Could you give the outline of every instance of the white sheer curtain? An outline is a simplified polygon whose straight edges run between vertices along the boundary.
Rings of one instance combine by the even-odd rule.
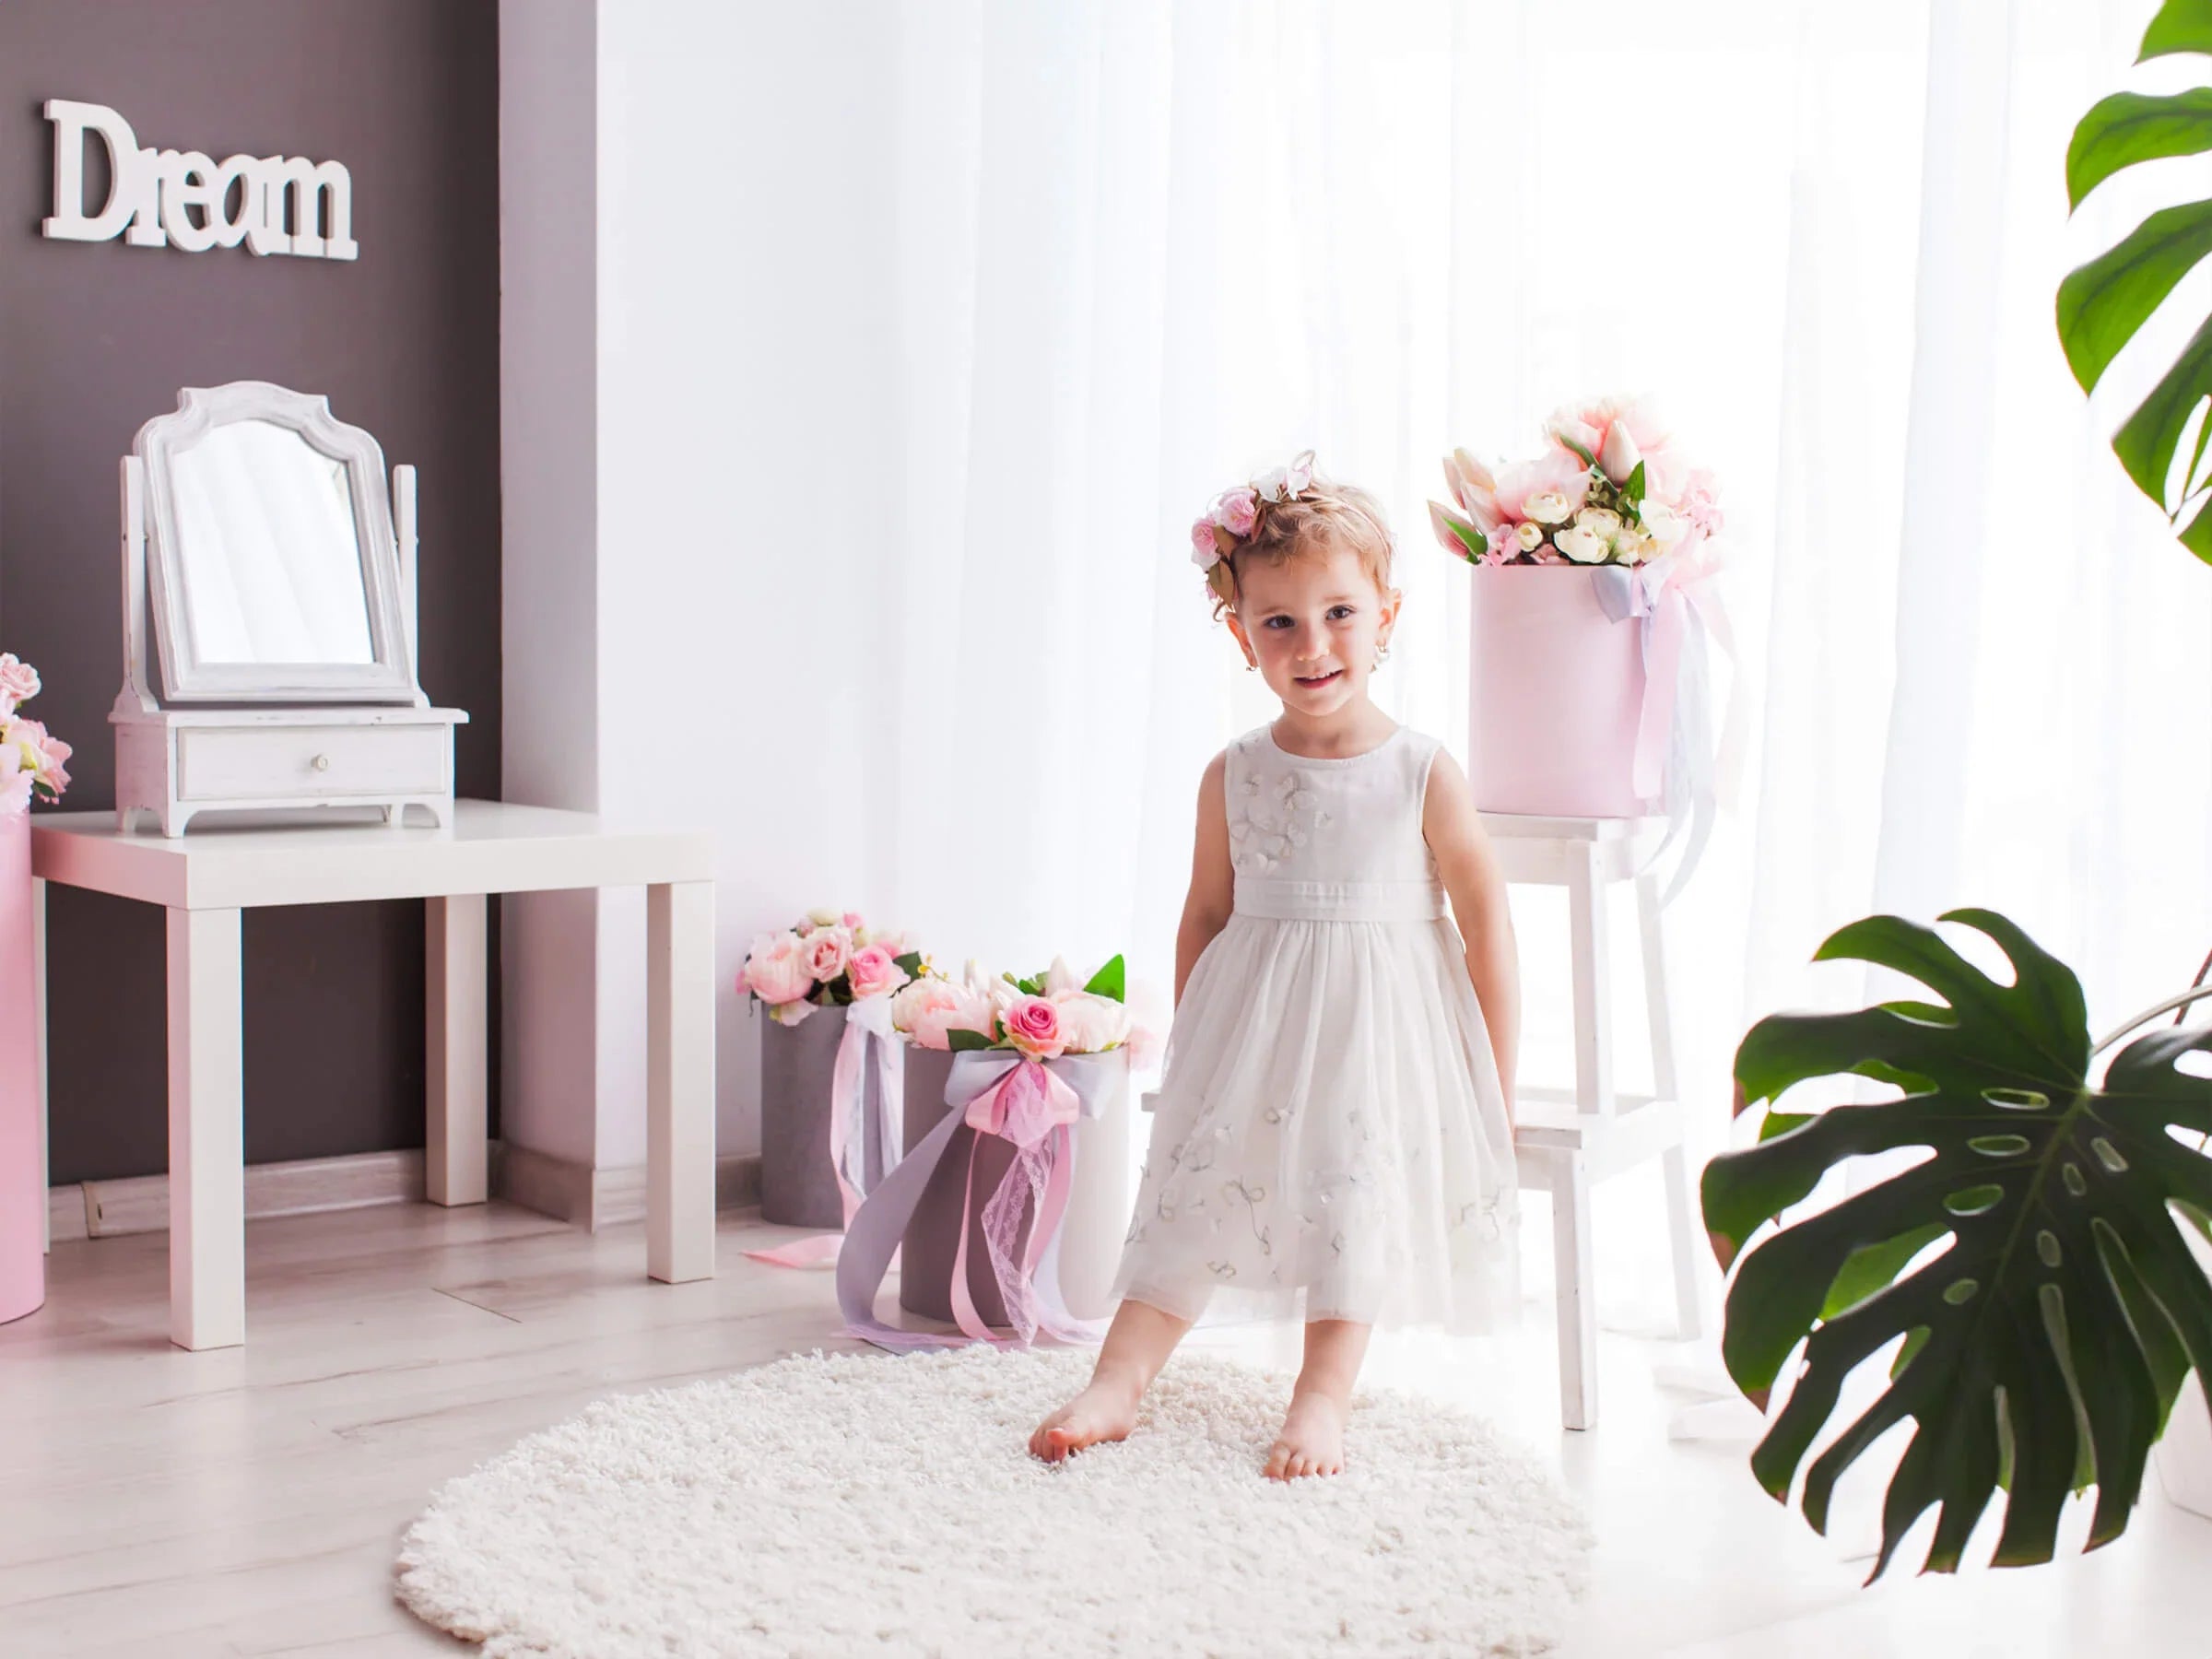
[[[1759,718],[1745,793],[1674,917],[1688,1076],[1708,1148],[1722,1142],[1734,1041],[1760,1011],[1860,994],[1857,976],[1805,967],[1828,930],[1879,907],[1924,917],[1964,902],[2004,908],[2082,971],[2099,1020],[2183,982],[2212,937],[2204,683],[2212,584],[2123,477],[2101,440],[2120,409],[2085,411],[2051,324],[2054,284],[2175,180],[2125,182],[2067,225],[2062,158],[2073,121],[2126,72],[2151,0],[1876,0],[1853,8],[1695,3],[1026,4],[955,1],[899,9],[892,221],[882,228],[897,350],[874,394],[891,402],[900,513],[881,527],[882,581],[864,600],[885,716],[866,759],[874,909],[1009,966],[1127,949],[1136,970],[1166,982],[1203,759],[1270,709],[1206,610],[1183,551],[1186,524],[1213,490],[1310,443],[1327,470],[1375,488],[1394,513],[1408,612],[1380,693],[1397,715],[1465,745],[1465,571],[1430,542],[1422,507],[1447,447],[1524,453],[1550,406],[1585,393],[1648,391],[1724,480],[1737,616]],[[1520,906],[1534,1065],[1564,1031],[1566,1000],[1553,912],[1535,898]]]

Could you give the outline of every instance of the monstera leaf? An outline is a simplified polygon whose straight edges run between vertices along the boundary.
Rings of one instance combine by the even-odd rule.
[[[2152,1446],[2190,1367],[2212,1377],[2212,1290],[2179,1228],[2212,1213],[2212,1159],[2168,1131],[2212,1131],[2212,1081],[2176,1068],[2183,1055],[2212,1047],[2212,1032],[2166,1030],[2130,1044],[2092,1088],[2083,994],[2076,976],[2001,914],[1967,909],[1945,916],[1987,935],[2013,963],[2014,983],[1993,981],[1933,930],[1890,917],[1867,918],[1835,934],[1818,955],[1887,965],[1926,985],[1943,1003],[1900,1001],[1846,1014],[1770,1017],[1747,1034],[1735,1072],[1746,1102],[1772,1101],[1804,1080],[1850,1072],[1900,1087],[1903,1099],[1800,1115],[1770,1111],[1759,1145],[1717,1158],[1703,1175],[1703,1214],[1723,1265],[1847,1159],[1919,1147],[1933,1155],[1825,1210],[1793,1220],[1741,1255],[1727,1299],[1724,1354],[1732,1377],[1759,1404],[1801,1344],[1793,1388],[1751,1459],[1756,1477],[1783,1502],[1853,1368],[1902,1336],[1901,1356],[1878,1398],[1809,1465],[1801,1502],[1808,1522],[1824,1531],[1835,1481],[1881,1434],[1910,1418],[1915,1430],[1887,1490],[1877,1578],[1910,1526],[1932,1506],[1942,1506],[1924,1570],[1954,1571],[1972,1529],[2000,1487],[2008,1489],[1997,1561],[2019,1565],[2051,1559],[2060,1512],[2070,1491],[2095,1483],[2092,1547],[2124,1531]]]
[[[2069,366],[2085,392],[2092,391],[2114,359],[2179,281],[2212,250],[2212,199],[2159,210],[2108,252],[2066,276],[2057,294],[2057,324]],[[2212,562],[2212,521],[2204,466],[2212,418],[2205,418],[2179,482],[2168,488],[2179,446],[2212,391],[2212,319],[2206,320],[2164,377],[2113,436],[2113,449],[2136,485],[2180,524],[2180,540],[2200,558]],[[2092,189],[2116,172],[2143,161],[2212,150],[2212,88],[2197,88],[2170,96],[2115,95],[2100,102],[2077,124],[2067,162],[2070,205],[2077,208]],[[2182,53],[2212,53],[2212,0],[2167,0],[2147,29],[2137,62]]]

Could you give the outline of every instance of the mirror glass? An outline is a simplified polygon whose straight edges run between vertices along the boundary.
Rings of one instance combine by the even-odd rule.
[[[346,465],[317,451],[299,432],[268,421],[246,418],[219,426],[173,457],[171,468],[182,606],[197,658],[204,664],[371,664],[374,660],[361,556]]]

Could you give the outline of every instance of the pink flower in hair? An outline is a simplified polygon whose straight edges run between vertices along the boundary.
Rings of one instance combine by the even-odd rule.
[[[1221,493],[1211,505],[1208,515],[1212,523],[1230,532],[1231,535],[1241,538],[1250,535],[1256,525],[1257,511],[1257,494],[1251,486],[1244,486]]]
[[[1209,571],[1222,557],[1216,537],[1216,526],[1211,516],[1198,519],[1192,527],[1193,562],[1203,571]]]

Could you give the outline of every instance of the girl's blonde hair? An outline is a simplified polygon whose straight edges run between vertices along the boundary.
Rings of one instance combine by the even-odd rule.
[[[1235,607],[1240,572],[1254,564],[1277,566],[1296,558],[1345,547],[1354,551],[1380,593],[1389,594],[1393,542],[1380,502],[1365,488],[1316,478],[1287,502],[1260,499],[1254,528],[1206,572],[1217,619]]]

